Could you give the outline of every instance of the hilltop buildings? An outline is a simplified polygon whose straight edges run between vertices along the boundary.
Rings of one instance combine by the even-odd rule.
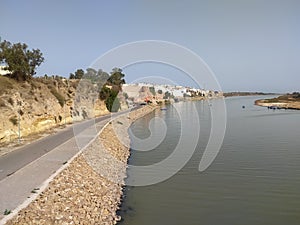
[[[186,98],[192,97],[205,98],[211,98],[218,97],[222,96],[222,93],[217,91],[213,91],[201,89],[192,88],[180,86],[170,85],[153,84],[145,83],[139,83],[135,84],[124,84],[122,88],[124,93],[126,93],[129,102],[136,103],[146,102],[151,101],[160,101],[173,99],[175,100],[182,100]]]

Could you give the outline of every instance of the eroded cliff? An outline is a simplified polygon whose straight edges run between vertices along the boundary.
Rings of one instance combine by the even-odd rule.
[[[0,75],[0,144],[4,145],[14,140],[18,139],[20,129],[20,137],[24,138],[30,135],[40,133],[55,127],[84,119],[109,113],[104,102],[98,99],[98,93],[95,86],[91,83],[73,79],[49,78],[36,78],[29,81],[20,83],[6,77]]]

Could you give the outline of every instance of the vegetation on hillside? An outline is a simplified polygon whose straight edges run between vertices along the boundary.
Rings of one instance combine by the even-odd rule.
[[[155,96],[156,95],[155,88],[153,87],[149,87],[149,89],[153,96]]]
[[[69,79],[81,79],[84,75],[84,70],[82,69],[77,69],[74,74],[72,73],[70,73]]]
[[[0,63],[5,65],[4,69],[7,70],[10,77],[19,81],[23,81],[30,80],[36,73],[36,68],[41,65],[44,59],[40,50],[36,49],[29,50],[27,45],[24,43],[19,43],[13,44],[8,41],[4,40],[4,41],[0,43]]]
[[[165,93],[163,97],[163,99],[167,99],[174,98],[174,96],[168,91],[166,92]]]
[[[71,73],[69,79],[81,79],[81,83],[83,83],[86,85],[80,85],[85,87],[89,86],[87,82],[95,88],[98,93],[98,98],[106,103],[106,108],[111,112],[115,112],[118,111],[120,107],[120,103],[118,97],[117,99],[118,94],[122,89],[122,85],[126,83],[124,79],[125,75],[120,68],[113,68],[111,73],[109,74],[101,69],[97,71],[92,68],[87,68],[85,74],[82,69],[78,69],[75,73]]]
[[[292,92],[294,93],[289,93],[285,95],[280,96],[276,98],[269,99],[265,99],[264,102],[268,103],[285,102],[300,102],[300,93],[298,92]]]
[[[76,89],[79,83],[89,83],[88,87],[95,88],[94,90],[98,92],[98,98],[105,102],[107,108],[110,112],[114,112],[118,111],[120,107],[120,103],[117,97],[120,90],[122,90],[122,84],[125,84],[124,75],[121,69],[114,69],[109,76],[109,74],[101,70],[97,71],[88,67],[86,74],[85,72],[80,81],[79,79],[72,79],[72,82],[68,81],[67,79],[57,75],[53,76],[44,75],[43,77],[32,78],[24,83],[19,83],[19,81],[14,79],[9,76],[0,76],[0,95],[8,92],[13,89],[20,89],[21,86],[27,86],[33,88],[41,88],[41,83],[47,85],[47,86],[51,93],[57,100],[59,104],[63,107],[65,103],[65,97],[60,91],[58,87],[62,87],[68,84]],[[0,102],[3,107],[4,103]],[[80,69],[76,71],[80,71]]]
[[[223,96],[226,97],[242,96],[246,96],[259,95],[275,95],[275,93],[271,93],[257,92],[226,92],[228,93],[223,93]]]
[[[11,89],[16,88],[18,85],[18,83],[14,80],[4,76],[0,76],[0,95],[4,94],[6,92]]]
[[[47,85],[51,92],[56,98],[60,105],[63,107],[65,103],[65,100],[63,96],[51,81],[60,82],[64,79],[63,77],[56,75],[48,76],[46,73],[43,78],[39,77],[35,79],[32,79],[36,73],[36,69],[44,60],[42,53],[39,49],[35,49],[29,50],[27,45],[24,43],[19,43],[13,44],[6,40],[0,43],[0,65],[4,65],[3,69],[7,71],[7,76],[0,76],[0,94],[4,93],[8,90],[17,87],[19,82],[25,81],[30,83],[32,87],[37,86],[37,82],[41,82]],[[93,88],[95,86],[98,93],[98,97],[105,102],[107,109],[112,112],[118,111],[120,107],[120,103],[117,97],[120,90],[122,90],[122,86],[125,82],[124,78],[125,76],[120,68],[113,68],[110,74],[101,70],[96,71],[94,68],[87,68],[86,72],[82,69],[77,69],[74,73],[70,73],[69,79],[76,80],[83,80],[83,82],[90,82]]]
[[[100,91],[99,96],[100,99],[105,101],[106,106],[109,111],[112,112],[117,112],[120,108],[120,103],[118,97],[117,99],[118,94],[122,89],[122,85],[125,84],[125,79],[124,81],[125,74],[123,74],[121,69],[119,68],[114,68],[111,73],[107,80],[103,85],[103,86]]]
[[[53,93],[51,94],[55,96],[58,102],[61,106],[62,107],[63,107],[65,103],[65,99],[54,87],[50,87],[50,92]]]

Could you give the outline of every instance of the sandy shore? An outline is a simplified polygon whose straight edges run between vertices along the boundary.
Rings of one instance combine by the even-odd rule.
[[[268,100],[262,99],[261,100],[257,100],[255,101],[255,105],[266,107],[276,107],[284,109],[291,109],[300,110],[300,102],[293,101],[293,102],[284,101],[272,102],[268,102]]]
[[[105,225],[112,224],[116,224],[121,218],[116,213],[119,207],[121,200],[124,181],[126,174],[127,161],[130,154],[129,149],[129,139],[127,130],[132,122],[141,117],[153,111],[156,107],[147,106],[116,118],[103,129],[98,138],[92,143],[81,153],[59,174],[51,181],[46,189],[32,202],[25,208],[20,211],[17,215],[5,224],[90,224],[101,224]]]

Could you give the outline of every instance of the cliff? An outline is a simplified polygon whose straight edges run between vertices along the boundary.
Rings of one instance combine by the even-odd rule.
[[[77,80],[46,78],[36,78],[26,82],[19,83],[12,79],[0,75],[0,145],[5,145],[19,138],[19,123],[20,125],[20,135],[22,139],[34,134],[37,134],[58,126],[88,118],[109,113],[103,101],[98,100],[98,93],[95,87],[90,83]]]

